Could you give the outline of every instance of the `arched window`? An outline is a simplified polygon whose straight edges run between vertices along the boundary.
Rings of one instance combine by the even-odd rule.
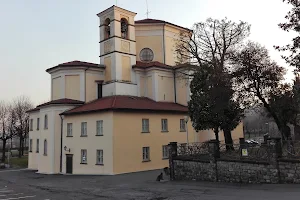
[[[105,21],[104,28],[104,38],[107,39],[111,36],[111,27],[110,20],[108,17]]]
[[[126,19],[122,18],[121,21],[121,37],[124,39],[128,39],[128,21]]]
[[[44,117],[44,129],[48,129],[48,116],[46,114]]]
[[[47,155],[47,140],[45,138],[44,143],[44,155]]]

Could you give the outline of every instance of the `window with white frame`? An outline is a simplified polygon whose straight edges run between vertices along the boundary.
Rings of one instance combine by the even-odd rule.
[[[39,153],[39,139],[37,139],[36,148],[36,153]]]
[[[168,123],[167,119],[162,119],[161,122],[161,129],[163,132],[167,132],[168,130]]]
[[[44,129],[48,129],[48,116],[46,114],[44,117]]]
[[[163,159],[165,159],[169,158],[169,146],[167,145],[163,145],[162,148],[162,155]]]
[[[82,149],[81,152],[81,164],[86,164],[87,162],[87,150],[86,149]]]
[[[186,131],[186,124],[184,119],[180,119],[180,131]]]
[[[96,122],[96,135],[98,136],[102,136],[103,134],[103,120],[100,120]]]
[[[37,118],[37,130],[39,130],[40,118]]]
[[[46,157],[47,153],[47,140],[45,138],[44,143],[44,154]]]
[[[72,123],[67,123],[67,137],[71,137],[72,135]]]
[[[30,119],[30,131],[33,131],[33,119]]]
[[[143,161],[150,161],[150,147],[143,147]]]
[[[32,147],[33,143],[32,145],[32,139],[30,139],[29,142],[29,152],[32,152]]]
[[[145,133],[149,133],[149,119],[142,119],[142,132]]]
[[[81,136],[87,136],[87,122],[82,122],[81,125]]]
[[[99,165],[103,165],[104,164],[103,161],[103,150],[97,150],[96,155],[96,164]]]

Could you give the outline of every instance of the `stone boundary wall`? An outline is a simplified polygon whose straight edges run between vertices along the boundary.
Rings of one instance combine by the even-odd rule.
[[[275,150],[272,159],[268,162],[262,161],[232,160],[215,158],[212,153],[206,160],[192,159],[186,159],[182,156],[177,156],[176,148],[177,149],[176,143],[170,143],[170,157],[169,161],[170,167],[170,180],[199,180],[203,181],[245,183],[296,183],[300,183],[300,160],[286,159],[278,158]]]

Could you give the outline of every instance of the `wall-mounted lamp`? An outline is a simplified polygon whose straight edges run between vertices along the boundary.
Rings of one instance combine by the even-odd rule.
[[[69,149],[65,146],[64,145],[64,150],[70,152],[70,147]]]

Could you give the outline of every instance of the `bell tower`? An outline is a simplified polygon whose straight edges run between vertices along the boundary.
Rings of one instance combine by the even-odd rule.
[[[136,64],[136,48],[135,35],[134,18],[136,15],[136,13],[126,10],[116,6],[113,6],[101,12],[97,15],[100,20],[100,64],[105,65],[105,80],[103,84],[103,96],[120,95],[130,95],[137,96],[137,88],[135,74],[131,67]]]

